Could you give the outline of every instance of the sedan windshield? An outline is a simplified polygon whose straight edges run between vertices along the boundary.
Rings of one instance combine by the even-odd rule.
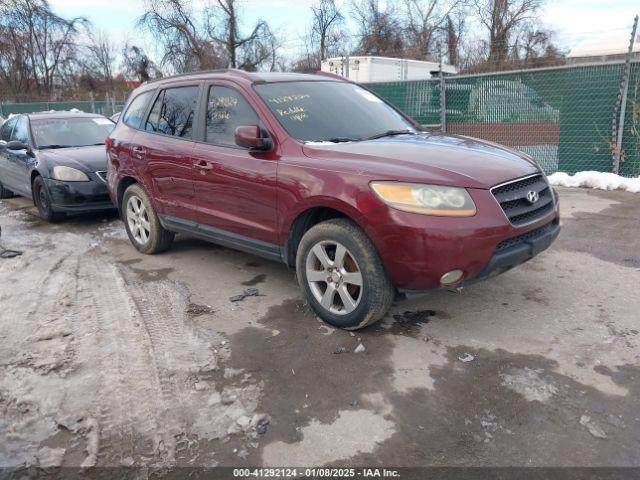
[[[416,129],[412,124],[390,106],[369,91],[351,83],[330,81],[302,81],[300,82],[280,82],[257,85],[255,89],[282,125],[292,137],[305,142],[338,142],[355,141],[405,133],[415,133]]]
[[[36,145],[38,149],[58,148],[77,147],[104,144],[106,138],[113,129],[115,125],[112,121],[106,118],[98,117],[73,117],[69,118],[54,118],[34,119],[31,123],[31,127]]]

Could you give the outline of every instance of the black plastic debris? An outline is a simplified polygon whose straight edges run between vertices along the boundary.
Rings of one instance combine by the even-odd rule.
[[[243,300],[248,297],[257,296],[263,296],[259,294],[259,290],[256,288],[248,288],[241,294],[230,297],[230,301],[233,302],[239,302]]]

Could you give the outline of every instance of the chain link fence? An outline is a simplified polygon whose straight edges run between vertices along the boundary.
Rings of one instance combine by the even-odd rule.
[[[66,102],[46,102],[24,103],[0,103],[0,115],[7,117],[12,114],[19,114],[49,111],[66,111],[74,109],[90,113],[95,113],[110,116],[122,110],[124,106],[124,102],[98,101],[70,101]]]
[[[368,87],[423,125],[441,128],[441,92],[444,96],[445,128],[446,132],[481,138],[515,148],[527,153],[537,160],[547,173],[560,171],[570,173],[587,170],[612,172],[616,146],[612,122],[617,119],[619,105],[617,105],[625,63],[621,62],[557,67],[511,72],[445,77],[443,93],[438,80],[412,81],[367,84]],[[640,176],[640,62],[631,63],[625,120],[622,140],[620,174],[626,176]]]

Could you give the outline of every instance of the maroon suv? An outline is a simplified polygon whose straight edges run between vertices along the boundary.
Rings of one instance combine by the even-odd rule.
[[[395,294],[438,288],[454,288],[498,274],[526,261],[548,247],[559,234],[558,200],[538,165],[526,155],[498,145],[465,137],[426,132],[388,103],[355,83],[328,76],[274,73],[252,74],[232,70],[171,77],[142,85],[132,95],[107,143],[109,190],[121,213],[131,242],[140,252],[152,254],[169,248],[176,232],[187,234],[285,263],[295,271],[312,309],[327,322],[342,328],[359,329],[385,316]]]

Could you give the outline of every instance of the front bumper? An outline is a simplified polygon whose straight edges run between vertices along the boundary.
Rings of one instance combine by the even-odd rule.
[[[427,216],[403,212],[389,208],[378,210],[367,218],[373,221],[364,227],[375,245],[391,282],[402,293],[415,293],[442,288],[454,288],[496,275],[531,258],[549,246],[557,236],[559,229],[559,209],[556,201],[552,211],[532,223],[518,227],[511,225],[499,204],[488,190],[468,189],[477,207],[477,214],[472,217],[460,218]],[[551,224],[557,225],[552,231],[534,242],[530,239],[517,247],[513,240]],[[456,269],[464,270],[464,275],[459,283],[445,287],[439,282],[442,275]]]
[[[53,179],[46,179],[45,182],[50,196],[52,209],[57,212],[80,212],[110,210],[115,208],[109,196],[106,184],[98,178],[93,178],[89,182],[65,182]]]
[[[557,219],[539,228],[516,237],[505,240],[499,244],[496,250],[487,265],[477,277],[467,280],[460,286],[466,286],[487,279],[505,272],[516,266],[526,262],[548,248],[555,241],[559,234],[561,228]]]

